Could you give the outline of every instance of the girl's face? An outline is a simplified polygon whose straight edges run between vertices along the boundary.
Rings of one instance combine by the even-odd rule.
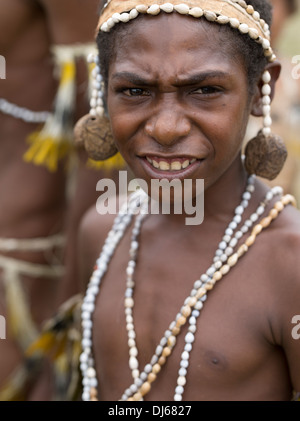
[[[204,179],[206,188],[212,185],[230,168],[240,161],[239,157],[250,110],[246,72],[239,57],[234,57],[223,32],[218,31],[218,25],[210,25],[193,18],[174,13],[170,14],[163,13],[155,17],[138,18],[129,25],[127,34],[116,47],[116,54],[110,65],[108,83],[108,108],[113,134],[119,150],[137,178],[142,178],[150,185],[151,179]]]

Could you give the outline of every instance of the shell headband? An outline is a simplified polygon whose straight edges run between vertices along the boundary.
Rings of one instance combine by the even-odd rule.
[[[260,14],[250,5],[243,0],[188,0],[183,3],[181,0],[172,0],[168,3],[163,0],[156,0],[154,4],[152,0],[144,0],[143,4],[138,0],[109,0],[104,6],[99,21],[97,31],[108,32],[119,22],[125,23],[134,19],[140,14],[157,15],[162,11],[168,13],[176,12],[184,15],[188,15],[196,18],[205,17],[208,21],[223,24],[228,24],[232,27],[238,29],[241,33],[249,35],[253,40],[262,45],[265,55],[271,63],[276,57],[270,45],[270,31],[269,26],[264,20],[260,18]]]
[[[183,4],[182,0],[173,0],[167,3],[162,0],[144,0],[142,5],[139,0],[108,0],[102,11],[97,28],[97,33],[108,32],[119,22],[125,23],[137,18],[140,14],[157,15],[162,11],[166,13],[176,12],[181,14],[198,18],[204,18],[209,21],[224,25],[228,24],[245,36],[249,36],[253,41],[261,45],[265,56],[270,63],[275,61],[276,57],[270,45],[270,29],[268,24],[262,19],[257,11],[243,0],[187,0]],[[266,69],[262,76],[262,86],[261,90],[262,102],[263,126],[261,131],[252,139],[248,143],[246,148],[244,165],[248,173],[253,174],[272,180],[279,174],[288,155],[283,141],[271,132],[272,119],[271,114],[271,73]],[[76,127],[75,136],[79,144],[84,145],[90,157],[95,160],[102,161],[114,156],[118,152],[111,133],[109,122],[104,114],[103,89],[103,84],[98,55],[89,57],[89,61],[96,63],[92,73],[94,78],[90,104],[90,113],[78,122]]]

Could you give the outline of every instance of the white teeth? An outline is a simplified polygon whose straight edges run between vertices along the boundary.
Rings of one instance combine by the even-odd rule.
[[[190,163],[189,160],[187,160],[182,163],[182,168],[184,169],[188,167]]]
[[[194,158],[190,160],[186,160],[182,162],[178,161],[175,161],[171,162],[171,164],[166,161],[160,160],[159,162],[155,160],[148,157],[146,157],[147,160],[154,168],[159,169],[163,171],[179,171],[186,168],[190,165],[197,161],[196,160],[195,158]]]
[[[171,170],[180,170],[182,167],[181,163],[179,161],[175,161],[171,163]]]
[[[170,169],[170,164],[164,161],[160,161],[159,164],[159,169],[166,171]]]

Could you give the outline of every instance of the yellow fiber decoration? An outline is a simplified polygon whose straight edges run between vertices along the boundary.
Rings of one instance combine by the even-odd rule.
[[[73,148],[71,143],[69,139],[65,139],[61,138],[60,139],[54,138],[50,136],[44,136],[42,132],[34,132],[28,137],[28,141],[32,144],[22,158],[27,162],[31,162],[37,165],[45,165],[51,172],[55,172],[57,169],[59,160],[63,159]]]
[[[74,46],[57,46],[54,52],[57,66],[56,71],[59,75],[59,85],[54,103],[53,112],[40,131],[36,131],[30,134],[27,140],[30,145],[23,158],[26,162],[46,167],[51,172],[57,171],[58,165],[61,160],[65,158],[71,158],[76,148],[73,140],[75,101],[76,103],[76,58],[82,56],[87,57],[88,53],[95,50],[95,43],[84,46],[79,44]],[[89,159],[86,167],[97,170],[111,171],[125,168],[126,164],[119,153],[113,157],[105,161],[96,161]],[[90,97],[92,86],[92,71],[95,67],[95,63],[89,63],[86,61],[89,78],[89,95]]]
[[[110,158],[104,161],[97,161],[90,159],[88,160],[87,165],[90,169],[91,168],[98,170],[102,170],[111,171],[125,168],[126,167],[126,163],[120,153],[117,153],[117,154]]]
[[[57,170],[59,160],[65,157],[72,149],[72,131],[74,123],[73,118],[74,110],[75,90],[76,65],[74,60],[69,59],[60,64],[60,80],[57,94],[55,99],[54,110],[53,114],[49,117],[41,131],[30,134],[28,140],[31,145],[22,158],[27,162],[31,162],[37,165],[44,165],[52,172]]]

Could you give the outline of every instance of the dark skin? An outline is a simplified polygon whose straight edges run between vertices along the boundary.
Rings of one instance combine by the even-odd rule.
[[[87,156],[81,150],[78,154],[78,170],[76,174],[75,189],[70,197],[68,189],[69,176],[65,168],[65,162],[61,162],[56,173],[49,172],[46,168],[24,162],[22,156],[29,147],[25,140],[28,134],[38,129],[36,125],[27,123],[0,113],[1,152],[0,161],[1,214],[0,221],[0,237],[15,238],[25,238],[46,237],[62,231],[67,232],[69,241],[64,257],[61,251],[56,257],[62,262],[67,262],[65,279],[39,279],[23,278],[23,285],[29,300],[33,318],[38,326],[54,314],[59,304],[79,290],[73,270],[74,246],[79,221],[82,215],[95,201],[97,196],[95,186],[102,174],[86,167]],[[86,1],[83,9],[81,1],[67,0],[0,0],[1,15],[0,22],[0,54],[5,57],[7,80],[1,80],[0,89],[0,97],[20,106],[39,111],[51,110],[54,98],[57,91],[57,81],[53,74],[53,60],[50,49],[59,44],[90,43],[94,41],[94,28],[96,24],[99,1],[95,0]],[[0,388],[17,365],[23,361],[22,353],[16,341],[11,336],[7,320],[7,339],[0,342]],[[86,95],[87,79],[86,69],[83,62],[78,62],[77,85],[76,119],[88,112],[89,106]],[[11,257],[42,264],[48,263],[49,256],[39,252],[12,252],[6,254]],[[6,308],[3,288],[1,282],[0,305],[0,314],[6,316]],[[91,187],[86,189],[86,182]],[[43,389],[38,387],[39,393]]]
[[[241,146],[249,114],[259,114],[260,103],[259,88],[253,98],[248,97],[246,73],[241,61],[232,59],[223,33],[222,39],[214,26],[200,24],[195,20],[175,14],[167,15],[162,13],[154,18],[136,20],[110,64],[108,88],[108,109],[116,143],[136,177],[145,179],[149,185],[151,178],[205,178],[204,222],[200,225],[189,227],[184,222],[186,215],[149,215],[142,225],[138,258],[134,278],[136,285],[134,292],[134,318],[140,370],[148,363],[165,331],[178,312],[194,283],[210,266],[213,256],[245,188],[247,178],[240,159]],[[255,244],[233,269],[209,293],[198,321],[196,337],[191,354],[183,400],[268,400],[289,401],[293,390],[300,389],[300,342],[293,339],[291,333],[293,315],[299,314],[300,283],[299,279],[300,267],[297,257],[300,250],[300,213],[289,205],[268,229],[261,234]],[[128,262],[131,230],[127,230],[102,281],[94,315],[93,350],[98,375],[100,400],[117,400],[133,382],[128,364],[129,357],[123,299],[126,285],[125,271]],[[82,279],[86,283],[112,222],[114,216],[100,216],[92,209],[82,223],[80,256],[82,264]],[[181,332],[177,340],[177,345],[144,400],[160,401],[173,399],[185,334]],[[156,169],[146,162],[146,157],[158,157],[168,163],[174,158],[196,158],[196,162],[179,172],[168,172]],[[256,180],[256,188],[244,217],[253,213],[266,193],[268,187]],[[280,70],[276,63],[270,70],[274,83]],[[197,79],[189,77],[198,74]]]

